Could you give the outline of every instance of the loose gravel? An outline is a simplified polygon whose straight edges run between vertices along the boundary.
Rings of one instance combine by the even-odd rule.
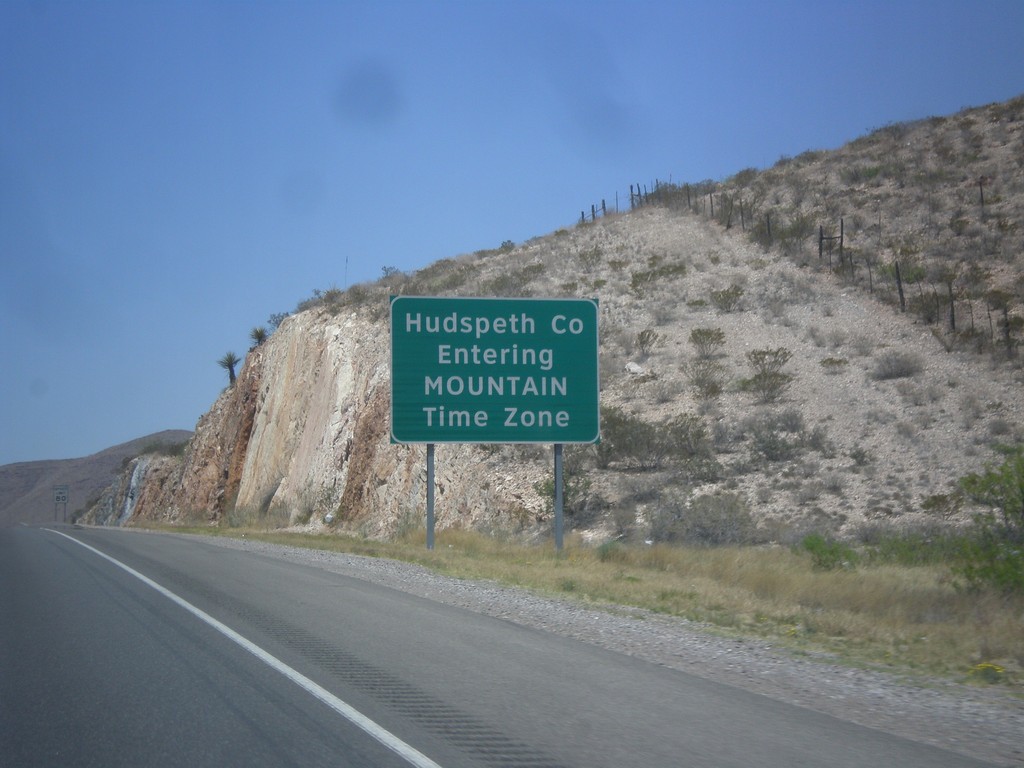
[[[937,679],[910,683],[881,672],[848,667],[825,655],[798,655],[764,641],[720,636],[709,626],[629,607],[587,606],[489,582],[465,580],[440,575],[418,565],[391,560],[297,548],[252,540],[200,537],[205,542],[308,565],[536,629],[543,630],[694,675],[761,694],[773,700],[801,706],[851,722],[1004,766],[1024,766],[1024,700],[1003,688],[968,686]]]

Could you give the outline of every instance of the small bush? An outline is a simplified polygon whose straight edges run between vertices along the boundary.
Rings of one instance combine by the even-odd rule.
[[[699,495],[687,500],[678,499],[672,500],[652,515],[650,536],[653,541],[670,542],[706,546],[718,546],[757,543],[758,539],[756,526],[742,497],[732,493]]]
[[[865,529],[860,532],[860,538],[865,543],[864,558],[872,564],[894,564],[911,567],[926,565],[943,565],[958,560],[963,550],[963,537],[949,530],[934,526],[914,530],[895,532],[884,529]]]
[[[729,313],[737,309],[740,301],[744,293],[744,289],[736,284],[732,284],[729,288],[717,291],[712,291],[710,295],[711,300],[715,307],[724,313]]]
[[[653,470],[659,468],[666,457],[668,446],[659,434],[658,426],[624,412],[621,408],[605,407],[601,409],[601,441],[595,448],[598,466],[606,468],[613,462],[618,462],[629,468],[644,470]]]
[[[742,427],[744,432],[749,438],[751,457],[754,463],[785,461],[790,460],[798,456],[805,446],[805,435],[801,426],[794,421],[792,412],[788,411],[783,414],[764,414],[744,420]]]
[[[693,328],[689,336],[689,341],[696,349],[700,358],[709,358],[714,356],[725,343],[725,332],[720,328]]]
[[[749,364],[755,373],[777,373],[785,366],[792,357],[791,351],[783,347],[774,349],[768,348],[750,351],[746,355]]]
[[[706,359],[699,359],[683,366],[683,373],[695,391],[695,396],[700,400],[710,400],[716,398],[723,392],[727,378],[726,368],[716,360]]]
[[[804,537],[800,544],[801,549],[809,553],[812,560],[813,567],[818,570],[836,570],[840,568],[855,568],[859,558],[855,550],[850,546],[842,542],[825,538],[821,534],[813,533]]]
[[[740,382],[741,390],[752,392],[761,403],[770,403],[779,400],[793,381],[793,377],[781,370],[792,357],[792,353],[784,347],[769,349],[753,350],[747,353],[747,360],[753,372],[753,376]]]
[[[850,450],[849,455],[855,466],[859,468],[865,467],[872,462],[872,457],[869,451],[860,447],[856,447]]]
[[[821,360],[820,364],[825,373],[829,375],[835,375],[844,371],[848,365],[848,361],[843,358],[828,357]]]
[[[976,516],[973,529],[964,544],[962,563],[955,569],[971,586],[990,585],[1007,592],[1024,592],[1024,444],[1006,451],[1007,459],[998,467],[988,467],[984,473],[972,473],[960,479],[960,486],[970,499],[987,507],[988,511]]]
[[[563,471],[562,506],[566,522],[572,527],[583,527],[592,523],[606,506],[604,499],[597,494],[591,492],[591,480],[580,472],[569,472]],[[545,513],[549,518],[554,514],[555,504],[555,484],[552,476],[535,484],[534,489],[543,500]]]
[[[659,259],[653,257],[650,261],[652,269],[635,272],[631,276],[630,287],[638,297],[643,297],[649,288],[664,281],[685,275],[686,271],[685,265],[680,263],[662,264]]]
[[[662,336],[653,329],[649,328],[639,332],[635,338],[634,345],[639,352],[645,357],[649,355],[652,351],[662,340]]]
[[[979,681],[988,684],[996,684],[1002,682],[1005,678],[1005,669],[1000,665],[989,662],[982,662],[971,667],[969,671],[972,680]]]
[[[594,449],[599,467],[606,468],[613,462],[621,463],[626,468],[644,471],[655,471],[669,461],[692,477],[707,480],[717,477],[718,465],[714,458],[711,443],[705,423],[699,416],[688,414],[679,415],[662,423],[651,423],[625,413],[619,408],[602,408],[602,440]]]
[[[923,368],[923,364],[920,358],[912,353],[891,350],[879,356],[872,377],[877,380],[887,380],[911,377],[919,373]]]
[[[766,404],[775,402],[779,400],[792,382],[794,377],[784,373],[762,373],[739,381],[740,390],[752,393],[759,403]]]
[[[628,552],[624,546],[616,541],[607,541],[598,546],[596,550],[596,554],[599,561],[604,562],[624,562],[628,561]]]
[[[463,286],[469,278],[475,267],[463,261],[448,258],[440,260],[423,269],[416,271],[411,277],[406,292],[413,295],[430,295],[447,293]]]

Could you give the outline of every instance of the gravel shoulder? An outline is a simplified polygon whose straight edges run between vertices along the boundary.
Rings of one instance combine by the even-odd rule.
[[[203,542],[296,562],[385,586],[539,630],[547,631],[718,682],[755,692],[775,700],[801,706],[851,722],[1005,766],[1024,766],[1024,700],[998,687],[982,688],[938,680],[907,682],[881,672],[846,667],[826,657],[800,656],[762,641],[717,636],[710,627],[629,607],[593,607],[488,582],[456,579],[437,574],[417,565],[390,560],[304,549],[251,540],[199,537]]]

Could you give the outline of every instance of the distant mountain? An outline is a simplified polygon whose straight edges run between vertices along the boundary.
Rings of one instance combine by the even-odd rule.
[[[165,453],[177,450],[189,440],[193,433],[183,430],[167,430],[133,440],[104,450],[87,457],[63,460],[47,460],[15,463],[0,466],[0,526],[14,525],[20,522],[29,523],[53,522],[55,515],[64,520],[64,506],[55,509],[53,486],[68,485],[67,519],[71,519],[73,513],[91,504],[105,488],[109,486],[126,461],[142,453],[156,451]]]

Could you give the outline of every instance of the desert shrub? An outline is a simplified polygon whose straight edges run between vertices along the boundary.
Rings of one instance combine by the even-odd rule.
[[[840,373],[845,370],[848,364],[847,360],[843,358],[828,357],[821,359],[820,364],[825,373],[829,375],[835,375]]]
[[[739,380],[740,390],[754,394],[758,402],[765,404],[775,402],[781,398],[794,379],[791,375],[779,372],[759,373],[747,379]]]
[[[793,380],[792,376],[781,370],[793,355],[788,349],[782,347],[774,349],[767,348],[748,352],[746,356],[753,373],[751,377],[740,382],[740,389],[753,393],[761,403],[771,403],[781,398]]]
[[[801,418],[799,425],[795,422],[791,413],[787,412],[783,414],[766,413],[744,420],[742,427],[743,433],[749,438],[751,458],[754,463],[786,461],[797,457],[805,446],[806,437],[803,431]]]
[[[771,213],[757,216],[752,222],[748,233],[751,240],[755,243],[766,249],[770,248],[774,242],[771,230]]]
[[[817,533],[813,533],[804,537],[800,543],[800,548],[810,554],[812,562],[814,568],[820,570],[836,570],[840,568],[854,568],[859,560],[857,553],[851,546],[843,542],[825,537]]]
[[[651,470],[659,468],[666,457],[667,445],[659,433],[658,426],[631,415],[617,407],[601,407],[601,441],[595,448],[598,466],[607,467],[614,462],[623,464],[630,468],[642,470]]]
[[[628,562],[629,558],[628,550],[623,545],[616,541],[607,541],[596,547],[596,553],[597,557],[600,562]]]
[[[824,425],[818,424],[808,431],[803,432],[803,447],[816,451],[828,458],[833,458],[836,454],[836,447],[832,440],[829,439],[827,429]]]
[[[709,358],[717,354],[725,342],[725,332],[720,328],[693,328],[690,333],[689,338],[690,343],[696,348],[699,357],[704,358]]]
[[[784,253],[791,256],[800,250],[801,246],[817,233],[817,224],[810,214],[800,212],[787,219],[781,216],[772,219],[772,236],[773,244],[777,245]]]
[[[891,350],[880,355],[876,362],[872,377],[877,380],[888,380],[916,376],[923,368],[923,364],[919,356],[913,353]]]
[[[750,351],[746,355],[749,364],[755,373],[768,373],[779,372],[788,362],[792,358],[792,353],[784,347],[774,349],[768,348]]]
[[[932,494],[921,501],[921,512],[943,519],[948,520],[958,517],[963,507],[965,500],[964,494],[959,489],[947,494]]]
[[[680,414],[666,421],[663,426],[665,440],[670,444],[670,451],[673,455],[687,457],[711,453],[707,427],[701,417],[691,414]]]
[[[652,391],[655,402],[661,404],[671,402],[676,399],[682,389],[679,381],[674,379],[657,381]]]
[[[660,263],[660,258],[652,257],[650,261],[651,269],[643,270],[632,273],[630,283],[630,287],[638,297],[643,297],[649,287],[656,285],[661,281],[685,275],[686,269],[685,265],[681,263]]]
[[[725,366],[715,360],[707,359],[699,359],[682,366],[682,370],[688,381],[695,391],[695,396],[701,400],[708,400],[716,398],[723,392],[727,377]]]
[[[718,546],[756,543],[759,539],[754,521],[742,497],[733,493],[699,495],[685,499],[677,497],[670,500],[651,515],[650,539],[655,541],[707,546]]]
[[[634,345],[639,352],[645,357],[649,355],[655,346],[661,342],[663,337],[653,329],[649,328],[641,331],[636,335]]]
[[[531,283],[545,273],[547,267],[541,262],[536,262],[518,269],[500,273],[483,283],[481,289],[483,294],[489,296],[514,296],[523,297],[531,295],[533,291],[528,287]]]
[[[777,426],[784,431],[796,434],[802,434],[805,429],[805,421],[802,413],[798,410],[794,408],[788,408],[772,415],[772,419]]]
[[[596,245],[588,249],[582,250],[577,253],[577,258],[582,266],[586,271],[590,271],[597,267],[600,263],[603,255],[601,247]]]
[[[885,526],[870,526],[861,529],[857,534],[863,543],[863,559],[872,564],[893,564],[905,566],[942,565],[958,560],[963,549],[963,536],[949,529],[933,526],[925,526],[917,530],[894,531]]]
[[[409,294],[430,295],[441,294],[453,291],[463,286],[469,278],[475,268],[466,262],[450,258],[440,260],[416,272],[410,277],[405,292]]]
[[[651,423],[626,413],[619,408],[605,407],[602,411],[602,440],[594,449],[598,466],[605,468],[614,462],[630,469],[649,471],[660,469],[667,461],[679,466],[686,474],[694,478],[711,479],[717,476],[718,471],[706,425],[700,417],[690,414],[679,415],[661,423]]]
[[[859,446],[850,449],[849,456],[854,463],[854,467],[862,468],[867,466],[872,462],[872,457],[869,451]]]
[[[584,527],[592,523],[607,506],[606,501],[598,494],[591,491],[591,479],[585,475],[579,467],[568,467],[563,464],[563,486],[562,491],[563,513],[566,521],[570,527]],[[555,484],[553,476],[535,484],[534,489],[544,502],[544,513],[550,517],[554,514],[555,502]]]
[[[701,417],[691,414],[680,414],[666,421],[661,426],[668,455],[678,467],[684,478],[690,482],[711,482],[719,478],[721,468],[715,456],[711,439],[705,422]]]
[[[296,305],[295,313],[299,313],[319,305],[322,301],[322,296],[323,292],[319,289],[314,289],[312,295],[308,298],[302,300]]]
[[[711,292],[710,297],[712,302],[716,308],[723,312],[728,313],[737,309],[740,301],[744,293],[744,289],[738,285],[732,284],[729,288]]]
[[[625,503],[619,503],[612,508],[610,512],[609,518],[614,534],[620,538],[626,538],[633,534],[637,519],[637,512],[636,508],[633,504]]]
[[[989,466],[983,473],[972,473],[960,479],[960,486],[970,499],[989,509],[975,517],[973,528],[964,543],[962,560],[955,570],[972,586],[991,585],[1008,592],[1024,592],[1024,445],[1006,450],[1007,459],[998,467]]]

